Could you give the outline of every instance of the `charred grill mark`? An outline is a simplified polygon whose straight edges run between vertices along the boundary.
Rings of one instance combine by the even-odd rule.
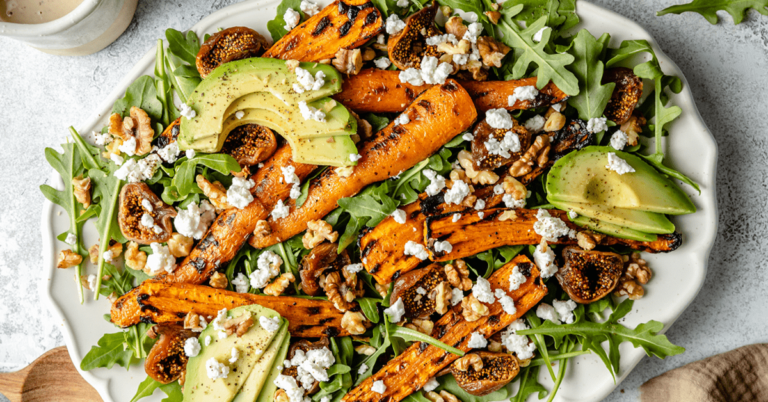
[[[398,279],[400,276],[402,271],[398,270],[393,274],[392,279],[393,281]]]
[[[182,312],[177,312],[176,315],[179,318],[185,318],[187,314]]]
[[[388,87],[387,89],[386,85],[382,84],[382,85],[375,87],[372,89],[372,93],[375,95],[383,95],[387,93],[388,91]]]
[[[442,85],[441,86],[441,90],[448,92],[455,92],[459,90],[459,88],[457,84],[453,82],[448,82]]]
[[[198,244],[196,248],[200,251],[206,251],[209,246],[213,245],[214,247],[218,247],[219,245],[218,241],[215,238],[212,233],[210,233]]]
[[[382,264],[378,263],[369,271],[370,274],[374,274],[380,271],[381,267],[381,265]]]
[[[359,9],[355,7],[351,7],[346,13],[350,23],[354,23],[355,20],[360,10]]]
[[[348,9],[349,9],[349,6],[343,2],[339,2],[338,9],[339,14],[346,14]]]
[[[521,262],[523,263],[518,263],[517,266],[519,270],[524,276],[529,277],[531,276],[531,272],[532,264],[528,262]]]
[[[424,342],[420,342],[419,347],[419,352],[422,353],[426,350],[429,345],[428,344]]]
[[[285,47],[286,52],[291,50],[299,44],[300,40],[300,35],[296,35],[289,40]]]
[[[333,327],[328,327],[323,330],[323,332],[324,334],[330,337],[335,337],[339,335],[339,331],[337,328]]]
[[[156,324],[156,323],[151,317],[145,316],[141,316],[140,318],[140,322],[148,324]]]
[[[418,105],[424,108],[427,113],[433,113],[431,102],[425,99],[424,99],[420,101],[419,100]]]
[[[476,224],[482,221],[492,221],[504,211],[500,209],[498,209],[494,211],[493,212],[484,214],[483,218],[479,221],[474,224]]]
[[[416,98],[416,96],[414,92],[411,88],[406,87],[405,89],[405,93],[410,102],[411,101]]]
[[[499,316],[497,315],[493,315],[488,318],[487,323],[493,325],[497,324],[500,320]]]
[[[536,277],[534,280],[534,284],[537,286],[540,286],[541,284],[541,279],[540,277]]]
[[[327,318],[322,319],[319,321],[319,325],[323,325],[327,323],[331,322],[335,319],[331,317],[327,317]]]
[[[368,2],[358,6],[357,5],[358,9],[363,10],[370,8],[373,8],[374,6],[372,2]]]
[[[438,365],[443,363],[442,362],[447,358],[447,352],[444,352],[442,355],[433,360],[434,363]]]
[[[308,314],[313,315],[319,314],[320,312],[320,311],[319,307],[309,307],[307,310]]]
[[[331,26],[330,20],[328,16],[324,16],[318,23],[315,28],[315,29],[312,33],[313,36],[319,36],[327,27]],[[339,3],[342,4],[344,3]]]
[[[429,217],[429,216],[437,214],[441,212],[439,208],[444,202],[444,198],[443,193],[439,193],[432,196],[430,196],[421,201],[420,206],[421,212]]]
[[[339,30],[340,34],[339,36],[342,37],[346,36],[349,32],[352,26],[352,21],[347,21],[341,26]]]
[[[205,259],[199,257],[190,261],[190,264],[201,274],[205,271],[206,265]]]
[[[160,313],[159,309],[154,306],[150,305],[141,305],[140,308],[141,312],[150,311],[156,314],[158,314]]]
[[[377,12],[373,11],[375,12],[370,12],[366,17],[364,21],[363,27],[373,24],[378,20],[378,17]]]

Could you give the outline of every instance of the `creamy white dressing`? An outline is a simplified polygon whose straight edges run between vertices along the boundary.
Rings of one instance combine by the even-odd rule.
[[[82,0],[0,0],[0,20],[6,22],[24,24],[39,24],[53,21],[66,15],[75,9],[78,5],[82,3]]]

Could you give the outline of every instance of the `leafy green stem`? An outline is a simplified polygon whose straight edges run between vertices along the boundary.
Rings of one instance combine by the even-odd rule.
[[[548,402],[552,402],[554,399],[561,384],[564,377],[567,365],[569,359],[567,358],[562,360],[559,367],[558,372],[558,376],[554,384],[553,389],[550,395],[549,394]],[[562,347],[563,351],[566,352],[571,348],[571,340],[566,340]]]
[[[104,268],[104,253],[109,249],[109,245],[111,238],[112,226],[115,216],[120,192],[122,185],[122,181],[117,180],[117,184],[114,187],[110,200],[111,201],[110,205],[101,206],[104,208],[108,208],[105,223],[100,234],[101,243],[99,249],[99,260],[97,277],[97,281],[94,294],[94,300],[98,300],[100,294],[98,290],[101,288],[102,279]]]
[[[557,378],[552,367],[550,357],[549,359],[549,354],[544,337],[540,334],[536,334],[534,337],[534,342],[537,348],[541,354],[543,360],[553,380]],[[542,324],[540,320],[533,311],[529,311],[526,316],[527,319],[532,328],[538,327]]]
[[[458,356],[464,356],[464,352],[456,348],[450,346],[430,336],[414,330],[396,325],[391,325],[389,329],[389,335],[400,338],[406,341],[414,341],[423,342],[442,349]]]
[[[80,245],[80,229],[77,223],[77,202],[74,195],[73,187],[70,185],[68,189],[66,189],[70,202],[71,210],[68,214],[70,219],[70,230],[75,235],[76,239],[75,243],[72,247],[74,252],[82,255],[82,251]],[[75,273],[75,278],[78,288],[78,295],[80,304],[84,304],[84,295],[82,281],[82,270],[85,259],[79,264],[77,265]],[[69,166],[69,171],[74,173],[75,165],[75,152],[74,151],[70,153]]]
[[[591,354],[592,352],[588,350],[580,350],[572,352],[565,353],[561,353],[550,355],[549,360],[552,361],[558,361],[572,358],[577,356]],[[531,360],[529,366],[542,366],[547,364],[543,358],[538,358]]]
[[[70,126],[69,129],[71,135],[81,154],[82,154],[82,158],[86,161],[85,165],[89,168],[99,168],[100,166],[94,157],[88,150],[86,145],[83,139],[79,134],[74,127]]]

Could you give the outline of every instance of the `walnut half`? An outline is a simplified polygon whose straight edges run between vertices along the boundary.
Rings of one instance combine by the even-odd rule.
[[[343,49],[339,49],[332,61],[332,65],[337,68],[341,72],[350,75],[355,75],[359,73],[362,68],[363,62],[362,54],[360,49],[347,50],[342,48]]]

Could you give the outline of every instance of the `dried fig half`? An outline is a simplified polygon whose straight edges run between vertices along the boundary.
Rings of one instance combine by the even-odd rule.
[[[613,91],[610,99],[605,109],[604,114],[608,119],[620,125],[628,121],[632,114],[642,95],[643,89],[643,83],[642,79],[635,75],[631,69],[622,67],[606,69],[602,79],[602,84],[613,82],[616,84]]]
[[[245,124],[237,127],[230,132],[224,142],[221,152],[229,155],[236,159],[241,166],[253,166],[269,158],[275,151],[277,147],[277,140],[272,130],[266,127],[254,124]]]
[[[311,350],[326,348],[330,345],[328,338],[324,337],[315,342],[311,342],[306,339],[301,339],[291,344],[286,359],[291,360],[294,356],[299,349],[305,353]],[[293,366],[291,367],[285,367],[282,372],[283,375],[291,376],[298,379],[297,367]],[[316,380],[311,388],[305,391],[304,395],[312,395],[320,390],[319,383]]]
[[[474,366],[470,364],[464,367],[460,364],[460,360],[455,361],[450,367],[450,371],[457,383],[462,389],[471,394],[477,396],[481,396],[489,394],[497,390],[506,385],[514,379],[520,371],[520,367],[518,359],[514,356],[510,354],[498,352],[489,352],[481,351],[472,353],[481,357],[482,363],[482,369],[476,370]]]
[[[510,129],[493,129],[484,118],[475,128],[473,133],[472,148],[472,157],[475,169],[480,170],[492,170],[506,165],[513,162],[521,157],[529,147],[531,143],[532,134],[523,126],[518,123],[515,119],[512,119],[514,126]],[[495,140],[496,145],[500,146],[503,144],[507,131],[517,135],[520,146],[518,152],[511,152],[507,151],[509,155],[500,155],[498,153],[493,153],[488,149],[493,147],[488,141]]]
[[[556,274],[557,279],[570,298],[579,303],[586,304],[594,302],[610,294],[618,284],[624,268],[622,257],[618,254],[610,252],[587,251],[575,246],[570,246],[562,249],[563,265]]]
[[[206,41],[201,46],[196,59],[196,67],[202,78],[204,78],[220,65],[229,62],[262,55],[269,48],[269,44],[263,36],[254,30],[246,27],[232,27],[218,32],[213,35]]]
[[[173,233],[172,220],[177,214],[176,210],[162,201],[145,183],[132,183],[124,186],[120,191],[118,221],[122,234],[129,240],[141,244],[162,243],[168,241]],[[146,213],[152,217],[152,226],[145,225],[142,219]]]
[[[437,10],[437,2],[433,3],[417,12],[406,19],[404,29],[398,33],[390,36],[388,40],[387,47],[389,57],[393,64],[401,70],[405,70],[409,68],[419,68],[422,60],[424,56],[430,56],[439,57],[441,53],[437,50],[437,46],[430,46],[426,44],[426,38],[442,34],[435,26],[435,18]]]
[[[193,331],[183,329],[180,325],[158,325],[149,330],[154,332],[150,337],[159,337],[147,356],[144,366],[147,374],[157,381],[163,384],[167,384],[179,379],[185,370],[188,359],[184,350],[184,345],[187,339],[196,335]]]
[[[306,255],[302,261],[302,267],[300,273],[302,290],[309,295],[316,296],[321,294],[321,288],[319,284],[320,277],[327,271],[340,271],[345,266],[352,263],[345,249],[341,254],[337,254],[338,245],[334,243],[323,243],[313,248],[308,255]]]
[[[569,119],[561,130],[557,131],[551,141],[552,147],[550,154],[550,160],[554,162],[572,151],[581,149],[595,143],[595,136],[587,128],[587,122],[579,119]]]
[[[436,301],[428,297],[429,293],[434,289],[442,282],[447,282],[448,279],[442,266],[438,264],[432,264],[424,268],[413,270],[399,277],[395,282],[390,299],[390,304],[394,304],[398,299],[402,299],[405,311],[405,317],[410,318],[415,318],[428,316],[435,312],[436,305]]]

